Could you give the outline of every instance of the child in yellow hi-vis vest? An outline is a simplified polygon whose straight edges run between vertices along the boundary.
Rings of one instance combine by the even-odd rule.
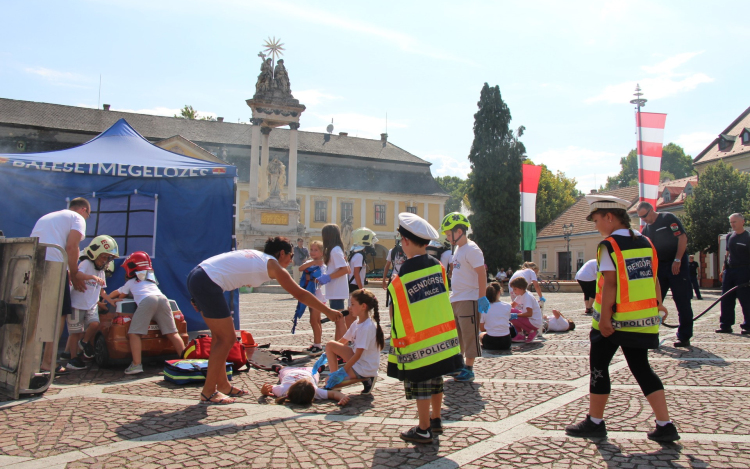
[[[463,366],[454,316],[450,301],[445,270],[437,259],[426,254],[426,248],[430,240],[438,239],[439,233],[422,218],[413,213],[400,213],[398,231],[402,237],[402,247],[407,259],[388,287],[388,293],[391,298],[391,338],[387,374],[404,382],[406,398],[417,400],[419,424],[400,435],[403,440],[418,443],[432,443],[434,434],[442,433],[441,410],[443,395],[443,375],[459,370]]]

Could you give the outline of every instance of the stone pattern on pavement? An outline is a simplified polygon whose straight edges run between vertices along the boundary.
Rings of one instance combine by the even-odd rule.
[[[572,332],[545,334],[530,344],[514,344],[510,352],[486,353],[475,362],[476,381],[462,384],[446,378],[442,416],[446,432],[432,445],[420,446],[403,442],[397,435],[416,424],[416,404],[404,398],[403,384],[385,375],[387,354],[381,354],[380,378],[371,395],[362,395],[360,383],[342,390],[352,398],[344,408],[331,401],[314,402],[311,406],[279,405],[259,392],[264,383],[276,383],[276,374],[259,370],[234,373],[232,384],[250,393],[230,406],[199,406],[201,385],[179,386],[162,381],[160,363],[146,363],[144,375],[124,376],[122,365],[103,370],[92,364],[87,369],[59,377],[44,396],[13,402],[0,402],[0,467],[135,467],[139,468],[230,467],[396,467],[534,467],[565,468],[614,467],[750,467],[750,426],[742,411],[750,398],[750,337],[739,335],[739,326],[732,335],[713,333],[718,321],[718,305],[696,324],[691,350],[673,348],[674,329],[661,328],[662,347],[649,353],[652,365],[665,384],[670,413],[683,438],[678,444],[663,446],[647,440],[644,433],[653,429],[654,416],[618,351],[611,365],[613,389],[605,415],[610,438],[598,440],[568,438],[562,428],[583,419],[588,409],[588,340],[590,317],[583,315],[580,294],[548,293],[545,310],[560,309],[579,326]],[[304,349],[313,342],[308,313],[299,322],[296,335],[290,335],[291,321],[296,302],[287,295],[243,294],[240,300],[241,324],[262,344],[270,344],[271,350]],[[703,300],[692,303],[697,315],[718,296],[707,290]],[[323,344],[333,339],[334,325],[324,324]],[[295,365],[311,365],[315,358],[300,356]],[[386,339],[390,330],[388,315],[381,313]],[[384,290],[370,285],[383,304]],[[674,310],[670,297],[665,304]]]

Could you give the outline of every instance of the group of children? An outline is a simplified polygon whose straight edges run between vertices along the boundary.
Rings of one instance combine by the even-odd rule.
[[[119,256],[119,249],[115,239],[106,235],[100,235],[93,239],[80,258],[77,277],[85,282],[86,290],[82,291],[70,288],[72,312],[66,319],[69,336],[66,349],[62,356],[69,359],[67,366],[57,372],[61,374],[71,370],[81,370],[86,368],[85,360],[93,359],[95,351],[92,343],[96,336],[100,325],[99,317],[100,311],[106,313],[108,303],[115,307],[117,303],[131,294],[138,306],[129,325],[128,337],[132,356],[132,363],[124,372],[128,374],[137,374],[143,372],[141,352],[141,337],[147,334],[149,326],[152,320],[156,321],[162,334],[172,343],[178,355],[184,350],[184,343],[179,335],[169,303],[158,287],[150,257],[144,252],[133,252],[123,263],[127,280],[123,286],[108,293],[102,288],[107,286],[106,279],[113,271],[113,260]]]

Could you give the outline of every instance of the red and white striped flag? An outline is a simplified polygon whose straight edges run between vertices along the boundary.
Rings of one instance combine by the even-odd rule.
[[[656,210],[656,203],[660,178],[660,172],[664,131],[666,118],[666,114],[658,113],[647,113],[641,112],[636,114],[636,124],[638,128],[637,156],[638,166],[639,194],[639,201],[649,202]],[[642,226],[645,221],[641,220]]]

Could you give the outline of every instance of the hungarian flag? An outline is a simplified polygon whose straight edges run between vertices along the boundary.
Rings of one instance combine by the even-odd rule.
[[[520,185],[521,201],[521,251],[528,251],[536,249],[536,222],[535,211],[537,191],[542,167],[529,164],[522,164],[523,170],[522,181]]]
[[[639,201],[649,202],[656,210],[656,201],[658,197],[663,140],[663,136],[666,118],[666,114],[658,113],[641,113],[636,113],[636,120],[638,140],[637,145],[639,191]],[[645,222],[641,220],[641,226]]]

